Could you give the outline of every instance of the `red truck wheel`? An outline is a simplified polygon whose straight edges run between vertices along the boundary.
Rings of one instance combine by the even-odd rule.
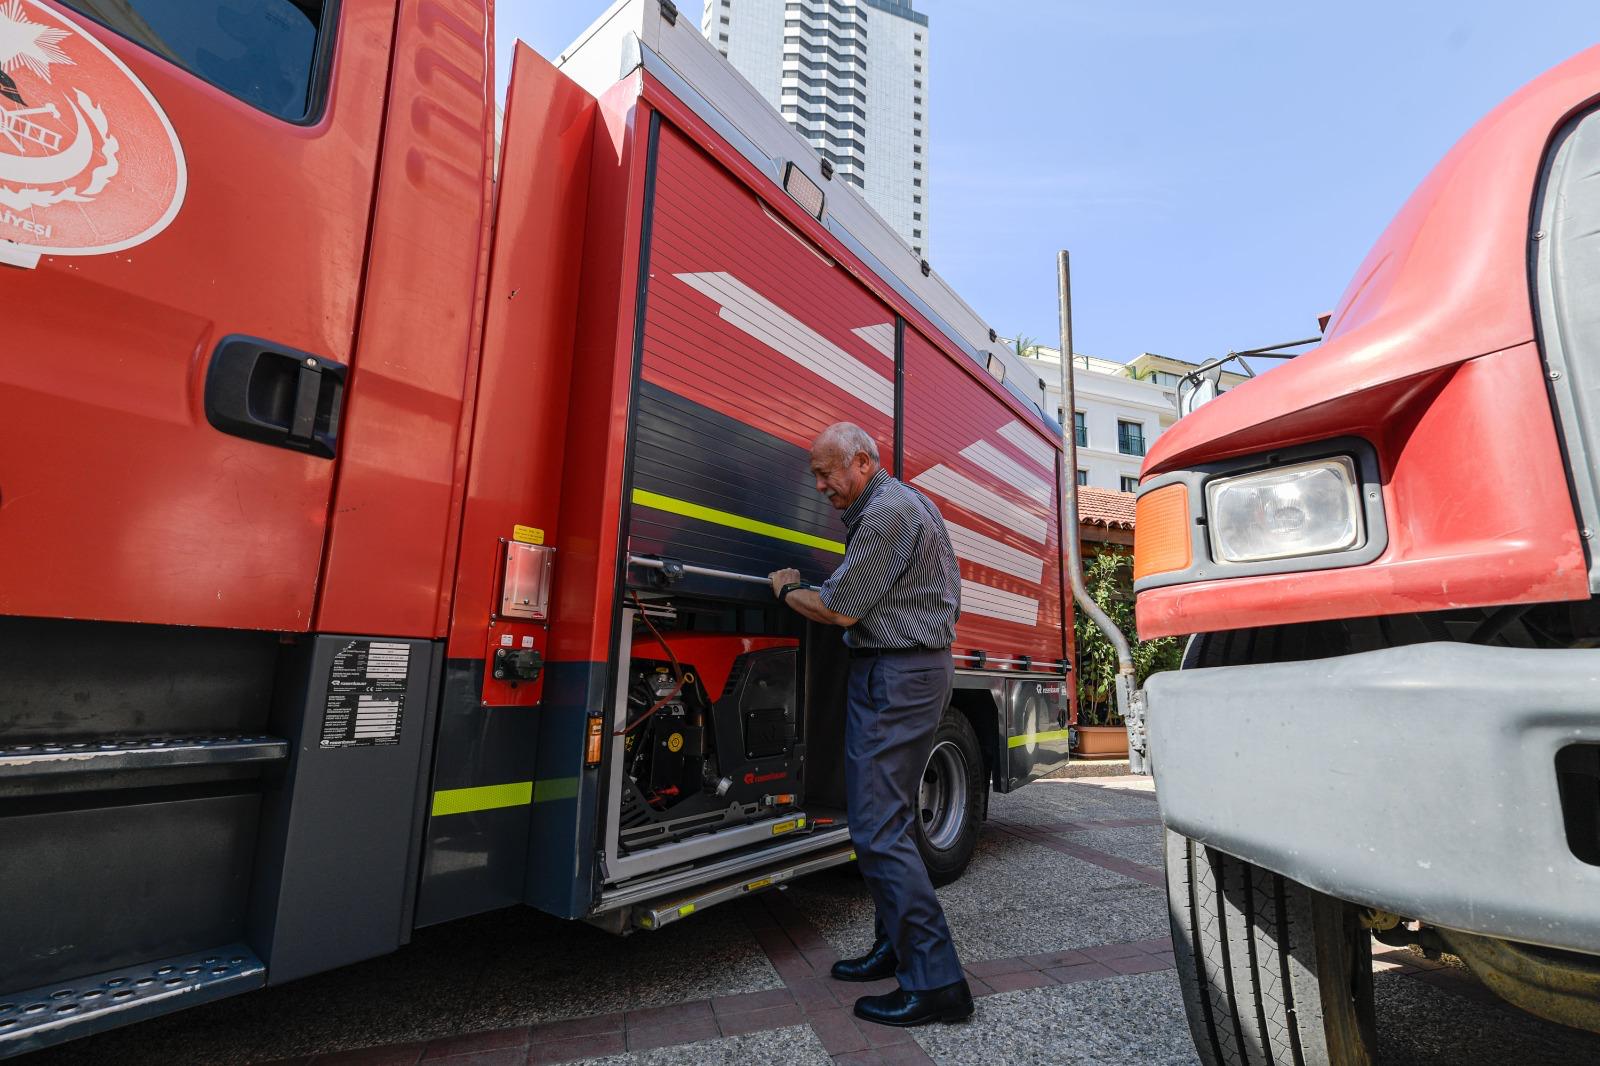
[[[1182,994],[1194,1044],[1204,1066],[1366,1066],[1376,1061],[1370,935],[1356,921],[1354,907],[1170,831],[1165,836],[1170,925]]]

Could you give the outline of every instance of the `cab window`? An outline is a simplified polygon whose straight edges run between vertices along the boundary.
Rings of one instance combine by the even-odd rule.
[[[70,0],[60,1],[234,96],[277,117],[296,122],[309,119],[319,107],[326,62],[322,61],[337,0]]]

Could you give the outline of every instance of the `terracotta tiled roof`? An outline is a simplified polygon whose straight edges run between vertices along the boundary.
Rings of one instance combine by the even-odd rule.
[[[1078,490],[1080,525],[1133,531],[1135,520],[1135,497],[1132,493],[1108,490],[1082,485]]]

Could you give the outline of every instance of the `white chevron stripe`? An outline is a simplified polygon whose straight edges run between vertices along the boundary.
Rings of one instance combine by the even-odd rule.
[[[1013,421],[1000,430],[1000,435],[1040,465],[1053,474],[1055,469],[1055,451],[1018,422]]]
[[[862,362],[727,272],[677,273],[677,278],[720,305],[720,317],[753,338],[890,417],[894,410],[894,385],[891,380],[871,370]]]
[[[854,328],[852,332],[882,354],[892,360],[895,358],[895,330],[893,322]]]
[[[962,457],[982,468],[1002,481],[1013,486],[1042,504],[1050,501],[1052,493],[1051,485],[986,441],[979,440],[959,453]]]
[[[946,524],[955,552],[959,558],[1006,573],[1037,585],[1042,580],[1043,560],[979,533],[947,520]]]
[[[977,614],[1030,626],[1038,623],[1038,600],[962,579],[961,608],[963,614]]]
[[[1043,518],[979,485],[965,476],[942,465],[937,465],[914,477],[912,484],[988,519],[1003,527],[1010,528],[1041,544],[1046,540],[1047,523]]]

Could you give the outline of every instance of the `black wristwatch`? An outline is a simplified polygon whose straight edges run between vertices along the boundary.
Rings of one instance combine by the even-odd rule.
[[[778,594],[777,599],[780,604],[786,604],[786,600],[788,595],[795,591],[809,587],[805,582],[790,582],[783,586]]]

